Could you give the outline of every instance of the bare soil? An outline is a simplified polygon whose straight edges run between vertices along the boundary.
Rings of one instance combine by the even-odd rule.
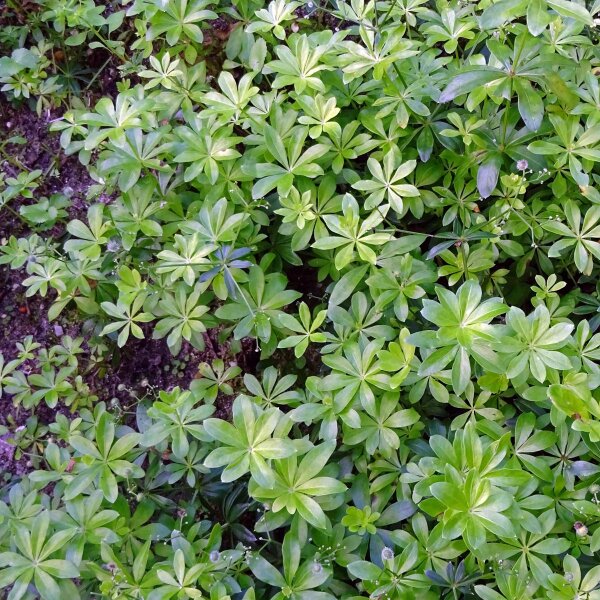
[[[177,357],[172,356],[164,340],[152,340],[149,328],[145,340],[130,339],[123,349],[112,348],[110,359],[98,367],[87,369],[85,354],[80,361],[80,371],[93,396],[108,403],[116,398],[120,407],[131,407],[140,399],[177,386],[186,389],[197,374],[199,364],[221,358],[228,364],[236,363],[246,372],[254,372],[259,359],[252,340],[242,340],[242,353],[234,353],[228,344],[219,344],[216,330],[205,333],[205,349],[201,351],[186,343]],[[0,104],[0,142],[7,137],[20,136],[27,140],[27,144],[8,144],[4,148],[13,160],[0,160],[0,168],[8,176],[16,175],[20,170],[14,161],[31,170],[39,169],[48,174],[35,192],[36,198],[58,192],[67,193],[71,199],[69,219],[84,219],[89,203],[87,199],[88,190],[94,183],[76,156],[66,156],[59,147],[58,136],[48,131],[49,124],[58,114],[45,114],[40,117],[26,107],[17,108]],[[27,299],[22,282],[27,275],[21,270],[13,270],[7,265],[0,265],[0,353],[7,362],[17,356],[17,344],[28,336],[45,348],[59,343],[62,335],[90,339],[80,315],[73,311],[62,314],[56,321],[50,322],[46,314],[54,296],[51,291],[46,299],[38,295]],[[0,423],[12,431],[25,423],[31,412],[13,404],[12,398],[5,393],[0,399]],[[22,474],[31,468],[26,459],[14,460],[14,445],[8,443],[9,436],[0,436],[0,473]],[[0,215],[0,244],[6,244],[11,236],[23,236],[30,233],[24,223],[13,214],[3,209]],[[41,403],[34,411],[41,425],[53,423],[57,412],[69,413],[69,409],[59,405],[53,410]],[[216,417],[230,418],[232,398],[220,394],[216,402]],[[64,223],[43,234],[59,237],[64,234]],[[10,206],[16,211],[24,200],[16,199]],[[101,201],[110,202],[112,198],[100,198]],[[37,364],[26,365],[33,371]]]

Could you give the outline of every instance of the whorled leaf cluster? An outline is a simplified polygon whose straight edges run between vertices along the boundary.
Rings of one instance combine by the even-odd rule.
[[[424,0],[274,1],[141,0],[101,3],[90,0],[39,0],[26,24],[5,29],[0,78],[8,100],[30,99],[39,112],[62,106],[64,114],[50,125],[67,155],[77,154],[94,179],[86,216],[69,219],[68,193],[39,199],[34,191],[42,172],[22,173],[4,180],[0,205],[20,216],[33,232],[1,246],[0,263],[25,271],[26,294],[51,297],[50,319],[73,313],[86,323],[87,339],[66,337],[50,349],[29,339],[0,364],[0,390],[33,415],[39,404],[72,408],[43,428],[34,417],[24,432],[13,432],[20,448],[35,455],[35,471],[7,481],[0,507],[0,583],[9,600],[75,598],[139,599],[416,600],[451,598],[566,600],[600,598],[600,352],[598,278],[600,258],[600,57],[597,29],[600,2],[567,0],[429,1]],[[255,374],[220,360],[203,364],[190,389],[153,390],[129,411],[97,401],[80,366],[81,354],[102,357],[134,337],[163,339],[175,357],[185,344],[203,350],[207,331],[218,331],[223,344],[252,338],[261,358]],[[86,46],[102,49],[121,66],[117,94],[90,104],[83,100],[94,76],[57,63],[56,45],[75,61]]]

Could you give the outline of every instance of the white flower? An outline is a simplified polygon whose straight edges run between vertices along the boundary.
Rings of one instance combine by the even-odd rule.
[[[116,240],[112,239],[108,241],[107,246],[107,250],[110,252],[117,252],[120,248],[120,243]]]

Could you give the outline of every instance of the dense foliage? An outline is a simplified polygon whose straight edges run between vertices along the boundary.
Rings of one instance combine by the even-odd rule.
[[[31,473],[5,477],[0,504],[0,584],[9,599],[135,599],[420,600],[451,598],[566,600],[600,598],[600,295],[600,93],[599,0],[450,0],[293,1],[231,0],[41,0],[9,3],[20,22],[1,31],[0,83],[5,100],[61,115],[50,124],[67,156],[76,154],[97,183],[89,189],[87,213],[73,217],[68,192],[39,197],[40,169],[0,179],[0,214],[22,219],[30,233],[4,241],[0,262],[23,272],[27,297],[50,297],[49,317],[85,320],[85,335],[47,348],[28,338],[0,361],[0,391],[32,415],[26,427],[0,433],[31,459]],[[253,374],[221,360],[203,363],[189,389],[149,389],[128,406],[100,402],[81,368],[144,336],[163,340],[178,361],[189,346],[203,350],[210,330],[235,351],[256,352],[260,360]],[[120,65],[115,97],[86,95],[107,63]],[[87,51],[100,47],[108,59],[95,73],[82,66]],[[41,424],[35,414],[45,405],[55,410],[53,422]]]

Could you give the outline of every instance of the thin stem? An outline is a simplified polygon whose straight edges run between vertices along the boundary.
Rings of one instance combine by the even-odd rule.
[[[397,75],[404,86],[407,87],[407,85],[404,79],[396,62],[394,61],[392,64],[395,70]]]
[[[101,42],[108,51],[119,59],[122,63],[126,62],[125,58],[117,53],[110,45],[108,40],[101,35],[97,28],[90,24],[85,20],[81,21],[92,31]]]
[[[101,67],[94,75],[84,89],[84,91],[88,91],[95,81],[103,71],[111,60],[112,58],[113,57],[109,57],[104,63]]]
[[[465,281],[467,280],[468,274],[468,270],[467,263],[468,259],[465,248],[463,243],[461,243],[459,247],[459,250],[462,258],[463,264],[463,276]]]
[[[0,206],[0,211],[3,207],[11,213],[22,222],[25,224],[27,224],[26,220],[22,217],[22,215],[13,209],[10,205],[6,204]]]
[[[392,11],[395,7],[397,2],[397,0],[393,0],[393,2],[391,3],[389,8],[384,17],[383,22],[385,23],[390,15]]]
[[[0,154],[9,162],[14,166],[22,170],[25,170],[31,172],[32,169],[28,167],[15,157],[10,156],[4,149],[4,146],[0,146]]]

